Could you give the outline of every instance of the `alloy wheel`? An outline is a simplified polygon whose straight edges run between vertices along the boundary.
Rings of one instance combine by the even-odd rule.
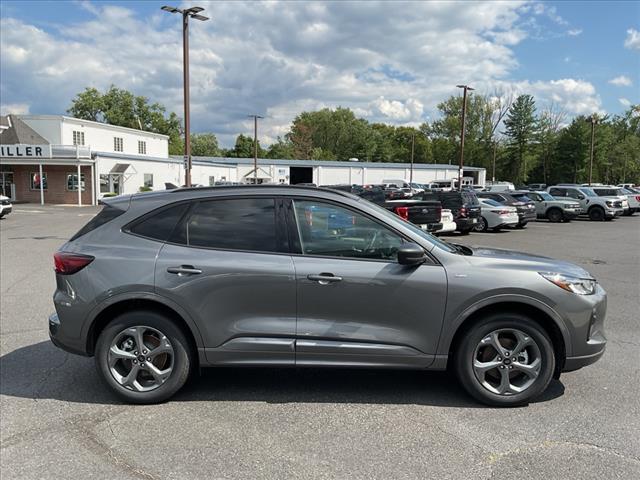
[[[110,345],[108,353],[108,364],[111,375],[124,388],[138,392],[148,392],[161,386],[171,375],[175,358],[174,349],[166,335],[154,328],[147,326],[133,326],[123,330],[115,336]]]
[[[492,393],[503,396],[508,396],[522,393],[534,384],[541,372],[542,358],[539,346],[531,336],[517,329],[507,328],[493,331],[483,337],[475,349],[473,359],[473,370],[476,378],[483,387]]]

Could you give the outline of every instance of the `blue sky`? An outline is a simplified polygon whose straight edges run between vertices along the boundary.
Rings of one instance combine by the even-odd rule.
[[[326,107],[347,106],[366,119],[400,125],[414,125],[437,118],[437,103],[457,93],[456,83],[471,84],[481,93],[502,95],[532,93],[540,110],[552,103],[570,116],[595,112],[620,113],[631,104],[640,104],[640,2],[587,1],[543,2],[526,0],[509,2],[416,2],[407,4],[378,2],[290,2],[286,3],[198,2],[213,20],[193,25],[191,38],[192,72],[192,122],[194,131],[214,131],[224,145],[230,145],[237,134],[251,131],[247,113],[264,114],[261,139],[267,144],[286,132],[291,121],[301,111]],[[74,95],[88,85],[104,90],[112,83],[165,104],[171,110],[181,113],[181,80],[180,29],[178,17],[159,11],[164,2],[104,1],[31,2],[3,0],[0,6],[0,108],[3,113],[64,113]]]

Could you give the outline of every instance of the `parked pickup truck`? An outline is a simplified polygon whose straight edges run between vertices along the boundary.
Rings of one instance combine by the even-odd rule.
[[[441,216],[442,206],[439,201],[429,200],[419,200],[415,199],[397,200],[389,200],[385,202],[384,207],[395,213],[402,218],[429,232],[434,232],[442,229]]]

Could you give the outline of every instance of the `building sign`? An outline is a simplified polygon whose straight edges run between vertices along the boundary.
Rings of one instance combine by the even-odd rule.
[[[19,144],[17,145],[0,145],[0,157],[7,158],[13,157],[18,158],[51,158],[51,146],[47,144],[39,145],[27,145]]]

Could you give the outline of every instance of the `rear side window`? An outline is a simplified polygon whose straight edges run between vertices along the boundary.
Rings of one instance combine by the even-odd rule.
[[[226,199],[205,201],[197,203],[192,209],[188,216],[176,229],[171,238],[171,242],[197,247],[274,252],[278,252],[275,212],[275,200],[268,198],[252,198],[250,199]]]
[[[137,222],[129,229],[131,233],[145,237],[161,241],[167,241],[172,233],[177,224],[183,216],[190,204],[186,203],[182,203],[157,210],[148,215],[144,216],[141,220]]]
[[[566,193],[564,189],[557,188],[554,188],[550,189],[550,194],[553,196],[566,196]]]
[[[82,236],[111,221],[126,212],[111,205],[106,204],[100,212],[94,217],[69,240],[73,241]]]

